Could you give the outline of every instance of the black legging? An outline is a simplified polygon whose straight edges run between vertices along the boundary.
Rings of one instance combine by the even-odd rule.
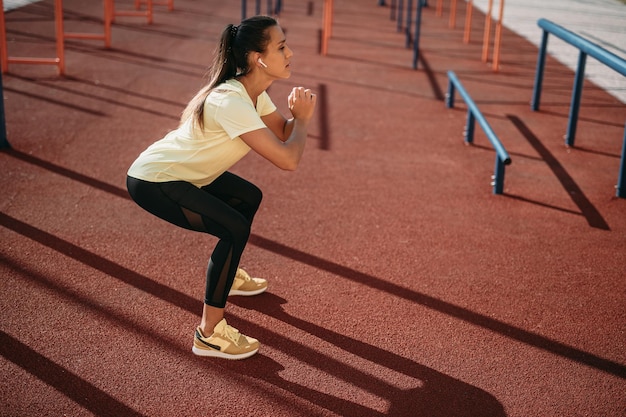
[[[205,303],[213,307],[224,308],[243,251],[250,235],[252,221],[262,199],[262,191],[251,183],[229,172],[225,172],[209,185],[199,188],[185,181],[157,182],[150,182],[127,176],[127,188],[134,201],[147,211],[171,223],[184,228],[215,235],[219,240],[210,258],[207,271]]]

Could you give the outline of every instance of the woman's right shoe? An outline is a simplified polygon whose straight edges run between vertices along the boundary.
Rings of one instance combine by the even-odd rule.
[[[260,278],[253,278],[244,270],[238,267],[234,281],[229,293],[230,296],[238,295],[243,296],[251,296],[260,294],[267,290],[268,284],[267,280]]]
[[[259,346],[258,340],[241,334],[237,329],[227,324],[225,319],[222,319],[215,327],[212,335],[205,337],[199,327],[196,329],[192,351],[195,355],[202,356],[215,357],[235,360],[248,358],[258,352]]]

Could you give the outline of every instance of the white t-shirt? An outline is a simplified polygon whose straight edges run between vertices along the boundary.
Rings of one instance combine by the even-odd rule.
[[[193,120],[188,120],[142,152],[128,170],[128,176],[151,182],[161,182],[183,180],[200,187],[207,185],[251,151],[249,147],[239,136],[245,133],[266,127],[261,118],[275,111],[276,107],[265,91],[257,99],[256,109],[244,86],[238,80],[231,79],[213,89],[205,100],[203,117],[204,130],[194,126]]]

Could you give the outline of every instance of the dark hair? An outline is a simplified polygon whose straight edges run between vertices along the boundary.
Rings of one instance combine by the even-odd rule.
[[[211,66],[209,70],[209,81],[188,104],[182,115],[181,123],[193,116],[195,122],[202,128],[203,124],[203,116],[204,102],[211,90],[220,84],[239,75],[247,74],[250,70],[247,56],[251,52],[264,52],[270,40],[269,28],[279,24],[275,19],[269,16],[254,16],[244,20],[237,26],[231,24],[227,25],[223,31]]]

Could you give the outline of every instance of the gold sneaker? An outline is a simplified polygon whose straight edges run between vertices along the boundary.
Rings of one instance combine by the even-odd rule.
[[[253,278],[244,270],[238,267],[233,284],[229,293],[229,295],[233,295],[250,296],[257,295],[267,290],[268,284],[267,280],[260,278]]]
[[[235,360],[248,358],[258,352],[259,346],[258,340],[241,334],[237,329],[227,324],[225,319],[222,319],[215,327],[212,335],[205,337],[199,327],[196,329],[192,351],[196,355],[200,356],[215,357]]]

